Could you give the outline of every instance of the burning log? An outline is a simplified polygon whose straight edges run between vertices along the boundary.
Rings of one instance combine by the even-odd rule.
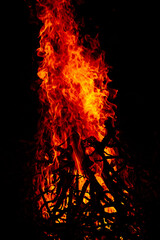
[[[96,53],[100,48],[98,40],[85,37],[89,44],[90,48],[83,47],[83,40],[79,37],[78,26],[74,20],[73,8],[70,0],[37,0],[37,7],[38,17],[42,22],[42,26],[40,32],[40,46],[37,51],[38,56],[42,58],[38,71],[38,76],[41,81],[40,85],[39,96],[42,105],[41,112],[41,118],[39,122],[39,130],[37,134],[37,148],[35,166],[35,175],[33,179],[33,184],[36,202],[35,218],[48,239],[104,239],[104,237],[111,239],[140,239],[140,230],[137,224],[136,206],[134,204],[133,183],[129,179],[130,172],[134,169],[129,165],[128,158],[120,144],[118,136],[118,132],[115,126],[116,117],[115,112],[116,105],[109,101],[116,96],[117,91],[109,88],[107,84],[111,81],[107,75],[108,69],[104,61],[104,55],[103,51],[98,57]]]
[[[130,237],[130,239],[140,239],[140,230],[136,223],[136,218],[135,207],[132,201],[133,196],[131,186],[125,184],[123,180],[111,164],[107,163],[108,156],[105,156],[102,145],[105,143],[99,143],[99,153],[102,157],[103,164],[103,172],[101,176],[97,175],[92,169],[94,164],[93,162],[88,163],[89,161],[89,155],[84,154],[84,159],[85,175],[74,174],[74,171],[68,171],[67,164],[56,172],[60,177],[57,187],[56,197],[52,200],[46,201],[44,196],[48,192],[41,193],[43,196],[44,203],[42,207],[46,209],[49,215],[46,227],[52,236],[53,232],[52,225],[55,225],[54,233],[59,230],[59,224],[62,224],[64,233],[62,235],[62,239],[70,233],[74,239],[83,239],[87,236],[93,237],[108,236],[113,237],[110,239],[116,239],[115,236],[124,237]],[[98,144],[93,139],[92,140],[92,146]],[[82,142],[83,149],[87,144],[85,139],[85,144]],[[64,156],[64,149],[62,152],[62,160]],[[52,204],[54,205],[48,208],[48,204]],[[91,138],[87,141],[91,144]],[[115,157],[111,155],[108,157],[112,158]],[[48,226],[52,227],[48,229]]]

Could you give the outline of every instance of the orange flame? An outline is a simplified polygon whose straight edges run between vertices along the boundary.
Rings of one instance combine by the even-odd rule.
[[[37,0],[38,6],[38,18],[42,21],[42,25],[39,36],[40,38],[40,45],[37,51],[38,56],[42,58],[38,71],[38,76],[41,80],[39,95],[40,101],[45,108],[42,107],[42,116],[38,135],[39,147],[37,151],[37,159],[47,161],[51,158],[51,162],[47,168],[44,166],[39,170],[41,176],[36,180],[43,191],[47,185],[50,191],[44,196],[49,200],[54,198],[56,193],[56,185],[52,184],[55,180],[50,170],[59,168],[59,166],[57,146],[64,144],[63,147],[67,147],[67,140],[70,136],[73,150],[73,157],[75,164],[75,174],[77,170],[79,175],[83,176],[83,170],[81,159],[82,151],[79,140],[75,143],[72,137],[73,133],[78,133],[79,139],[86,139],[91,136],[101,141],[107,133],[105,126],[105,122],[108,118],[112,118],[112,124],[114,124],[115,118],[114,105],[108,100],[111,94],[113,98],[117,95],[115,90],[109,90],[108,83],[111,81],[108,76],[108,68],[104,60],[104,54],[102,50],[100,55],[96,54],[100,48],[99,42],[97,38],[93,39],[87,35],[84,39],[80,39],[77,23],[74,21],[73,8],[70,0]],[[102,166],[98,165],[95,167],[97,181],[103,186],[105,185],[101,176]],[[52,148],[51,157],[45,148],[48,142]],[[84,185],[85,179],[82,177],[78,184],[80,189]],[[43,206],[45,199],[41,198],[38,205]],[[114,198],[108,192],[108,197],[114,202]],[[84,41],[88,42],[90,47],[85,47]],[[114,149],[107,152],[115,154]],[[114,212],[115,208],[107,210]],[[89,152],[93,150],[88,148]],[[47,134],[47,140],[45,137]],[[42,213],[45,215],[45,211]]]
[[[107,75],[108,70],[104,62],[104,54],[102,53],[97,57],[93,56],[99,46],[98,40],[89,38],[91,49],[88,49],[83,46],[79,38],[78,27],[73,18],[73,14],[70,9],[70,1],[58,0],[59,1],[48,0],[47,2],[49,6],[45,5],[42,12],[39,13],[39,17],[43,23],[43,25],[40,31],[40,46],[38,50],[38,56],[43,57],[43,61],[42,61],[38,71],[38,77],[42,80],[40,96],[40,100],[49,104],[47,119],[44,123],[45,127],[49,130],[52,136],[51,140],[54,145],[58,145],[65,141],[67,137],[71,135],[74,129],[78,132],[82,139],[91,136],[95,136],[98,140],[102,140],[106,132],[104,122],[109,117],[114,118],[115,114],[113,110],[113,105],[108,101],[109,91],[106,86],[110,80]],[[40,0],[39,2],[40,6],[42,4]]]

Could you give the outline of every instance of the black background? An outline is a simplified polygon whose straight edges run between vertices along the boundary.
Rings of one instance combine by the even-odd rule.
[[[143,185],[140,198],[143,206],[144,215],[146,219],[144,226],[146,232],[145,239],[157,239],[153,237],[158,233],[159,219],[155,219],[159,214],[159,176],[160,172],[159,155],[160,144],[159,135],[159,84],[158,21],[158,6],[148,1],[144,4],[133,1],[128,1],[128,3],[104,0],[95,1],[87,0],[81,0],[79,4],[75,3],[77,18],[79,21],[83,16],[85,24],[85,28],[81,32],[95,36],[98,31],[102,49],[106,52],[106,61],[108,65],[112,66],[109,75],[113,81],[111,87],[118,89],[118,94],[116,102],[118,108],[117,113],[122,142],[127,143],[130,154],[134,156],[141,169],[147,170],[148,174],[146,178],[150,184],[148,189],[148,183]],[[2,37],[5,43],[2,48],[6,49],[5,56],[2,60],[5,65],[1,75],[2,81],[1,90],[2,102],[1,146],[2,168],[2,193],[4,217],[4,223],[9,229],[5,232],[6,236],[15,237],[31,237],[34,227],[31,220],[27,216],[25,203],[26,193],[31,184],[31,181],[25,180],[29,178],[29,171],[25,169],[29,161],[26,153],[26,149],[34,147],[34,135],[37,130],[37,123],[39,116],[37,111],[38,105],[38,96],[36,92],[31,89],[37,79],[37,61],[36,50],[38,46],[38,35],[40,24],[35,15],[34,7],[30,8],[25,1],[23,6],[11,4],[5,7],[8,10],[6,14],[7,18],[3,19],[4,22],[9,19],[5,25]],[[34,0],[29,2],[33,4]]]

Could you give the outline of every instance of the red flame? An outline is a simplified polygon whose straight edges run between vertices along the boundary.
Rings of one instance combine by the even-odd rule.
[[[114,105],[109,100],[110,97],[114,98],[117,91],[108,89],[108,83],[111,81],[108,76],[108,68],[104,59],[104,52],[97,54],[100,49],[100,45],[96,36],[95,40],[88,36],[82,39],[79,34],[77,23],[74,20],[74,12],[70,0],[37,0],[38,6],[38,18],[42,21],[42,25],[39,36],[40,38],[40,45],[37,51],[39,57],[43,59],[40,64],[38,71],[38,76],[41,81],[39,93],[40,102],[42,103],[41,118],[38,135],[38,142],[39,146],[37,152],[37,159],[40,160],[50,161],[49,166],[41,165],[40,174],[36,179],[38,187],[37,194],[40,187],[43,191],[47,185],[52,192],[47,194],[46,199],[50,200],[54,198],[56,193],[56,185],[52,184],[55,180],[50,169],[58,169],[60,166],[58,158],[59,154],[57,146],[61,146],[63,148],[67,148],[67,139],[70,138],[70,144],[73,150],[72,157],[74,161],[74,171],[83,177],[84,171],[82,164],[82,150],[80,145],[80,141],[92,136],[101,141],[107,133],[105,126],[105,122],[108,118],[112,119],[113,126],[115,119]],[[107,189],[101,176],[103,167],[100,163],[94,165],[95,176],[97,180],[106,191]],[[115,155],[115,150],[112,148],[106,148],[106,154],[111,154]],[[79,181],[79,188],[81,189],[86,179],[82,177]],[[85,153],[89,155],[93,151],[92,147],[88,147]],[[39,201],[40,208],[45,200],[42,197]],[[74,133],[78,134],[77,141],[73,140]],[[108,197],[114,201],[114,198],[108,192]],[[89,47],[85,47],[84,41],[88,43]],[[50,151],[47,150],[47,145],[50,145]],[[45,218],[45,209],[42,214]],[[111,209],[106,209],[108,213]],[[115,211],[115,207],[112,210]]]

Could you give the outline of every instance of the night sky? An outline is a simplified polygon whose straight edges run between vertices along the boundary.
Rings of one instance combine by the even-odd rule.
[[[159,67],[158,41],[158,7],[152,3],[148,2],[144,4],[128,1],[127,5],[115,1],[101,0],[96,1],[90,0],[80,0],[81,5],[75,4],[78,19],[84,18],[85,26],[82,30],[82,34],[90,34],[94,37],[98,32],[101,47],[106,53],[106,61],[108,65],[112,67],[109,72],[109,76],[113,81],[110,86],[118,90],[116,102],[118,107],[117,112],[121,141],[128,146],[128,151],[133,155],[136,160],[135,166],[137,166],[148,171],[148,177],[144,177],[151,184],[142,186],[142,196],[140,196],[143,207],[145,217],[147,220],[145,224],[146,234],[144,239],[154,239],[153,234],[157,235],[158,229],[158,221],[155,219],[158,213],[160,200],[159,196],[160,168],[159,111],[159,75],[158,71]],[[9,41],[7,44],[7,54],[4,87],[1,95],[6,94],[3,98],[2,105],[3,114],[2,121],[2,135],[1,155],[4,166],[2,170],[4,172],[3,183],[5,194],[4,200],[7,211],[5,215],[5,222],[10,230],[10,235],[18,238],[23,232],[32,239],[31,234],[33,226],[25,216],[24,200],[27,188],[25,180],[28,176],[24,166],[28,161],[25,150],[34,146],[34,135],[37,130],[37,122],[39,117],[37,109],[39,105],[37,93],[31,89],[38,86],[35,85],[38,58],[36,55],[36,49],[38,46],[38,35],[40,24],[37,20],[34,11],[28,8],[24,1],[21,11],[17,7],[14,11],[11,5],[8,15],[11,19],[8,27],[9,31],[6,36]]]

